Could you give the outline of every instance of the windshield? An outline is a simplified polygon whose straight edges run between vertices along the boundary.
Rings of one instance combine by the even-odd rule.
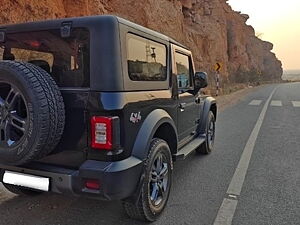
[[[81,28],[77,28],[72,30],[71,36],[67,38],[62,38],[60,35],[60,30],[53,30],[7,34],[5,42],[0,44],[0,60],[13,60],[27,62],[37,65],[48,72],[55,80],[59,87],[89,87],[89,32],[85,29]]]

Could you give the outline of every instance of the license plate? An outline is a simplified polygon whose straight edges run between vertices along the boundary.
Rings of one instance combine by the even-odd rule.
[[[26,174],[15,172],[9,171],[5,171],[3,178],[3,183],[30,188],[42,191],[49,191],[49,186],[50,180],[49,178],[41,177],[33,175]]]

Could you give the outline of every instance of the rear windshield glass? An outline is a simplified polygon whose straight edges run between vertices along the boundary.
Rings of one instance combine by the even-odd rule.
[[[0,43],[0,60],[13,60],[27,62],[34,64],[40,67],[50,73],[60,87],[89,87],[89,33],[86,29],[80,28],[76,28],[71,31],[71,36],[67,38],[62,38],[60,34],[60,30],[53,30],[23,33],[6,34],[6,38],[4,43]]]

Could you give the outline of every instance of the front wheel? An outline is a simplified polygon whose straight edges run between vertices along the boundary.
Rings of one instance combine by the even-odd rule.
[[[214,146],[215,134],[215,117],[212,111],[210,111],[208,115],[207,120],[205,134],[205,142],[196,149],[197,152],[201,154],[210,154],[213,150]]]
[[[167,203],[170,191],[172,179],[172,168],[173,170],[172,158],[169,146],[165,141],[161,139],[156,138],[151,141],[149,153],[145,164],[144,173],[144,179],[140,191],[140,196],[137,202],[135,203],[128,201],[123,202],[123,205],[126,212],[131,218],[150,222],[155,221],[160,215],[164,209]]]

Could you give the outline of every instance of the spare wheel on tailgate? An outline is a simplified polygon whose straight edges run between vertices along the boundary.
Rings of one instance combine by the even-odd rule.
[[[0,164],[18,165],[42,158],[51,152],[59,142],[63,132],[65,120],[65,115],[63,99],[59,89],[52,77],[44,70],[39,67],[29,63],[13,61],[1,61],[0,64]]]

